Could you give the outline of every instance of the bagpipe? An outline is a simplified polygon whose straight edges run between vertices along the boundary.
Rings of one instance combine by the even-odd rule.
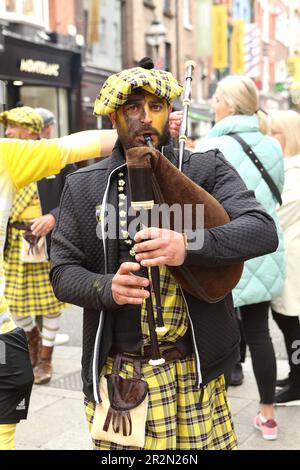
[[[190,62],[186,65],[187,73],[185,84],[183,102],[183,120],[180,128],[179,143],[179,163],[178,168],[169,161],[164,155],[154,148],[150,137],[145,137],[145,146],[132,148],[126,151],[126,159],[128,171],[132,207],[137,212],[145,211],[150,216],[155,205],[166,204],[170,207],[176,204],[181,205],[184,223],[183,232],[191,230],[195,232],[224,225],[230,222],[230,218],[224,208],[213,196],[182,173],[182,168],[187,131],[188,113],[191,97],[191,86],[194,63]],[[225,266],[202,266],[194,265],[168,266],[168,269],[177,281],[181,288],[200,300],[212,303],[220,301],[236,286],[242,274],[243,268],[243,263]],[[147,318],[152,349],[152,357],[149,363],[153,365],[158,365],[164,363],[158,344],[157,332],[164,332],[160,291],[159,267],[151,267],[148,272],[144,267],[144,274],[150,274],[156,300],[157,316],[157,328],[155,320],[153,304],[151,294],[146,300]],[[198,220],[196,208],[201,204],[204,209],[204,219]],[[184,218],[184,208],[192,206],[192,217]]]

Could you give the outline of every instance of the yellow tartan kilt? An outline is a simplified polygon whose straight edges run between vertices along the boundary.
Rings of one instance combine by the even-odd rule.
[[[195,363],[193,356],[157,367],[153,367],[147,364],[142,365],[142,376],[147,381],[149,390],[149,400],[146,427],[146,436],[144,449],[151,450],[232,450],[237,448],[237,442],[227,398],[223,375],[217,378],[204,387],[201,405],[201,391],[195,387],[196,374],[195,369]],[[125,447],[109,442],[93,440],[95,450],[139,450],[134,447]],[[85,399],[85,411],[90,432],[93,421],[96,403]],[[121,375],[126,378],[133,376],[132,364],[124,361]],[[103,373],[111,373],[112,361],[109,357]]]
[[[21,263],[22,237],[23,232],[11,226],[9,230],[8,247],[5,252],[4,268],[5,272],[5,295],[9,305],[10,312],[15,316],[26,317],[24,316],[46,315],[58,313],[62,309],[66,307],[66,304],[60,302],[55,296],[49,279],[50,267],[50,262],[40,263]]]

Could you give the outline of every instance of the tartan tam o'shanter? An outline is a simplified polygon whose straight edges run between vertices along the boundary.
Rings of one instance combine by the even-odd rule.
[[[17,107],[4,112],[0,113],[0,122],[6,127],[9,121],[10,122],[18,126],[23,127],[29,130],[34,133],[39,134],[43,127],[43,121],[40,115],[32,108],[28,106],[21,107]]]
[[[124,70],[119,73],[111,75],[105,82],[94,104],[94,114],[100,116],[109,114],[115,111],[126,102],[134,89],[141,88],[150,93],[154,94],[160,98],[165,99],[170,103],[174,99],[181,95],[183,88],[171,73],[166,71],[154,69],[147,69],[140,67]]]

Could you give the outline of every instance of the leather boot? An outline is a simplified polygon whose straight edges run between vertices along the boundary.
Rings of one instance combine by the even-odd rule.
[[[31,362],[33,369],[37,364],[38,362],[39,352],[41,341],[41,334],[39,329],[37,325],[29,332],[26,332],[26,336],[27,338],[30,357]]]
[[[237,386],[242,385],[244,377],[243,372],[242,364],[241,363],[236,363],[232,372],[229,384],[231,386]]]
[[[37,366],[34,369],[34,384],[45,384],[49,382],[51,380],[52,376],[52,366],[51,362],[52,358],[53,348],[54,347],[42,346]]]

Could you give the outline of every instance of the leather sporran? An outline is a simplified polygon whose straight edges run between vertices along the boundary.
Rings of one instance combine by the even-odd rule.
[[[91,431],[91,435],[93,439],[111,442],[124,446],[129,446],[143,448],[145,441],[145,430],[148,406],[148,383],[141,379],[141,370],[139,361],[133,361],[134,373],[134,377],[129,379],[125,379],[119,375],[122,360],[122,356],[117,355],[114,362],[112,373],[101,377],[100,384],[100,394],[102,402],[96,405],[95,413]]]
[[[37,239],[33,241],[32,238],[29,242],[25,235],[22,239],[22,243],[21,260],[24,263],[43,263],[48,261],[46,253],[45,237],[34,237]]]

